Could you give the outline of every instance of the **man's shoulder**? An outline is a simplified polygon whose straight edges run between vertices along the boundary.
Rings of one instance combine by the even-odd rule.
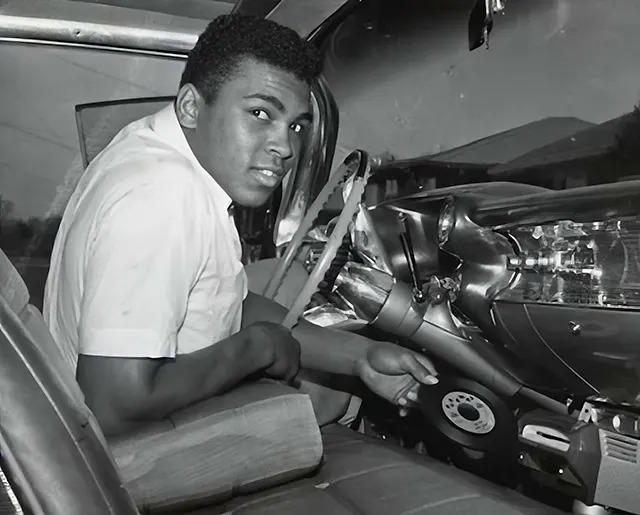
[[[172,146],[145,131],[139,131],[128,135],[107,148],[87,169],[87,173],[96,176],[97,182],[96,186],[122,193],[136,191],[144,191],[148,194],[161,195],[165,194],[174,196],[193,190],[198,190],[198,173],[191,161]]]
[[[137,130],[126,133],[115,139],[96,159],[88,168],[109,169],[110,173],[125,168],[128,172],[145,174],[155,171],[159,173],[179,169],[188,172],[194,172],[194,166],[190,159],[163,139],[158,137],[152,130],[143,126]],[[191,173],[171,176],[184,178],[191,177]]]

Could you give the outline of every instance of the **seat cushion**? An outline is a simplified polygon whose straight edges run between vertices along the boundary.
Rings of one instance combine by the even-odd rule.
[[[273,382],[264,381],[237,388],[222,396],[210,399],[175,414],[163,422],[147,425],[142,429],[110,442],[110,447],[125,483],[140,508],[154,513],[182,509],[191,506],[224,501],[236,494],[246,493],[279,485],[303,477],[318,468],[322,458],[322,440],[309,397],[292,388]]]
[[[222,506],[197,511],[188,515],[272,515],[328,515],[447,515],[470,514],[478,515],[557,514],[561,512],[522,496],[515,492],[480,479],[448,465],[363,436],[340,426],[331,426],[323,430],[325,463],[315,476],[257,495],[235,499]]]

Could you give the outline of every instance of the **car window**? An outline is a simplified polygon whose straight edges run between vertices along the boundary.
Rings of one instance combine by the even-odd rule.
[[[175,94],[184,61],[177,59],[59,46],[0,42],[0,67],[3,77],[0,83],[0,93],[4,100],[0,105],[0,245],[22,274],[30,290],[33,303],[40,308],[52,245],[63,210],[83,169],[75,111],[75,105],[94,102],[143,97],[167,96]]]

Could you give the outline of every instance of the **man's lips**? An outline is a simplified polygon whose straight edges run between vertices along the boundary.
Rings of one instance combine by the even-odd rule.
[[[264,167],[252,167],[251,170],[253,175],[260,184],[267,187],[275,187],[280,181],[284,176],[284,174],[281,169],[277,169]]]

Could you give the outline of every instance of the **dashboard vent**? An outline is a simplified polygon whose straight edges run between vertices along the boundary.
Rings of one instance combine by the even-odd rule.
[[[604,451],[607,456],[623,461],[636,464],[638,463],[638,445],[639,441],[635,439],[621,435],[606,432],[604,436]]]

